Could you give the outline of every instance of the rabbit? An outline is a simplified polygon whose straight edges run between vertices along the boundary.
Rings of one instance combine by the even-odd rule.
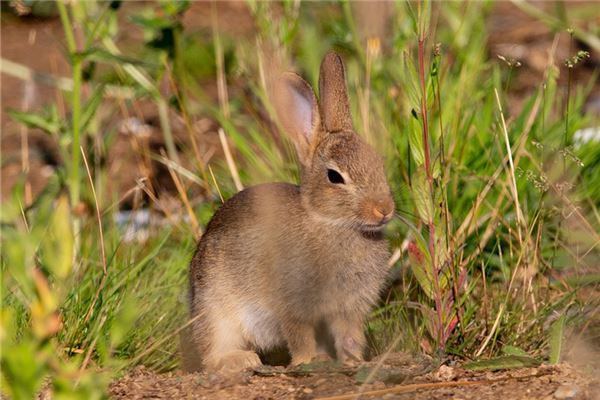
[[[364,324],[368,313],[376,303],[386,280],[389,249],[381,230],[394,214],[394,203],[384,170],[383,159],[353,130],[343,60],[331,51],[321,62],[319,82],[320,104],[309,84],[295,73],[284,73],[273,91],[274,108],[283,128],[294,142],[301,168],[301,184],[279,183],[263,184],[245,189],[226,201],[214,215],[198,245],[190,266],[191,340],[202,361],[202,369],[214,371],[237,371],[262,365],[258,354],[279,347],[288,347],[292,365],[303,364],[322,357],[332,356],[344,363],[361,362],[365,345]]]

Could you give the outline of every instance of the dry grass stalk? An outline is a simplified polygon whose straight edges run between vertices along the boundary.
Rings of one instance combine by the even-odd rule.
[[[502,132],[504,136],[506,148],[510,169],[510,175],[512,186],[511,186],[515,207],[519,229],[517,231],[519,239],[520,245],[523,246],[523,241],[521,229],[526,226],[520,204],[519,200],[514,166],[511,147],[505,120],[501,102],[496,87],[494,91],[500,115],[502,126]]]
[[[172,167],[170,163],[167,164],[169,173],[175,185],[182,202],[183,202],[191,222],[194,235],[197,240],[202,234],[202,229],[199,224],[189,200],[185,189],[181,181]],[[166,154],[162,150],[161,152],[164,158],[166,158]]]
[[[223,149],[227,164],[229,170],[236,188],[238,191],[242,191],[244,188],[241,182],[237,168],[230,150],[226,137],[224,130],[220,127],[218,131],[220,141]]]
[[[82,154],[84,163],[90,184],[95,204],[96,214],[98,225],[100,240],[101,253],[103,270],[103,276],[92,301],[84,318],[84,322],[87,322],[91,316],[95,305],[99,297],[100,293],[105,286],[108,274],[107,271],[107,264],[106,260],[105,247],[102,224],[101,216],[98,202],[91,174],[85,153],[82,147],[80,145],[80,150]]]
[[[208,168],[214,184],[220,197],[221,203],[224,203],[225,201],[219,187],[218,182],[217,182],[211,167],[209,164]]]

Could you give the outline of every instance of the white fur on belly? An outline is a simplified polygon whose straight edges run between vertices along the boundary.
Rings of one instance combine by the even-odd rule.
[[[263,307],[255,304],[247,304],[241,307],[240,314],[240,319],[245,336],[250,343],[260,349],[267,350],[282,344],[283,340],[279,324],[272,313]]]

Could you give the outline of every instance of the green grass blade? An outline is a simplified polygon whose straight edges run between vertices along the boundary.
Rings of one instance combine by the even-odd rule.
[[[487,370],[495,371],[500,370],[519,368],[535,367],[541,364],[538,360],[532,357],[528,356],[507,355],[485,360],[474,361],[464,364],[465,369],[476,371]]]
[[[549,363],[552,365],[556,365],[561,361],[561,357],[563,345],[564,332],[565,326],[565,315],[561,315],[552,325],[550,329],[550,340]]]

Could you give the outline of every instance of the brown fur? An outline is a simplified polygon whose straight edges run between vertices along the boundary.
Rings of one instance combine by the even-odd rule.
[[[261,364],[256,352],[287,345],[293,364],[309,362],[324,351],[329,337],[333,343],[336,357],[342,361],[361,360],[365,342],[363,328],[365,317],[377,300],[386,277],[389,252],[380,230],[393,214],[394,206],[380,156],[347,127],[351,120],[348,107],[343,66],[340,57],[330,52],[323,60],[320,86],[322,98],[328,103],[320,109],[310,86],[296,74],[286,74],[274,97],[276,109],[284,127],[296,145],[302,165],[302,185],[298,186],[285,183],[264,184],[244,190],[230,199],[216,212],[199,244],[190,266],[191,316],[196,319],[192,326],[192,339],[206,369],[236,370]],[[328,169],[333,169],[343,175],[345,183],[336,185],[328,180]],[[341,129],[336,132],[321,125],[321,112],[325,121]],[[342,100],[342,106],[334,106],[336,97]]]

